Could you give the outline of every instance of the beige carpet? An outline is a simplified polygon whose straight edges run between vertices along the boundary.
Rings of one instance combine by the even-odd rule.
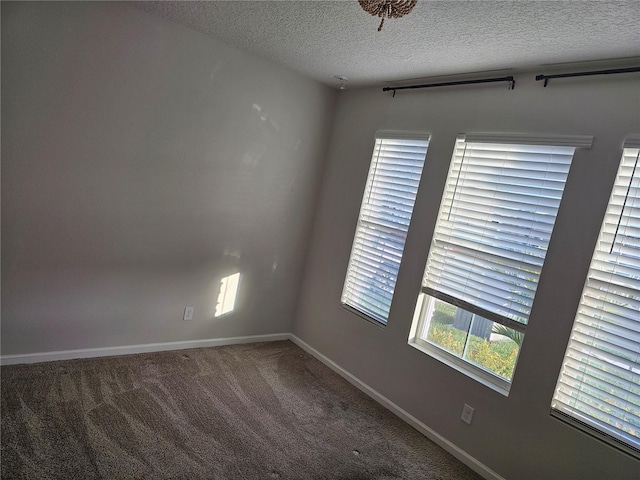
[[[276,342],[2,367],[1,372],[1,471],[3,479],[277,479],[377,480],[388,479],[476,480],[480,477],[290,341]]]

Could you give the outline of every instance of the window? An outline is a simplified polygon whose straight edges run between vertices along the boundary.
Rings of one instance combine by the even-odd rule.
[[[341,300],[343,305],[368,318],[383,324],[387,323],[396,282],[428,145],[428,135],[384,132],[377,135],[353,244]]]
[[[410,339],[412,345],[503,393],[508,391],[534,299],[538,282],[575,148],[590,145],[589,137],[551,138],[466,135],[457,139],[428,257],[427,264]]]
[[[640,165],[639,161],[640,143],[633,145],[628,141],[624,148],[620,166],[587,277],[552,404],[552,414],[582,428],[605,440],[615,439],[614,444],[636,455],[640,454]]]

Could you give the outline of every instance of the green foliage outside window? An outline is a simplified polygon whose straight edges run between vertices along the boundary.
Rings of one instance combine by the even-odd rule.
[[[491,342],[471,334],[465,358],[470,361],[508,380],[512,378],[519,349],[519,345],[514,341],[508,340]],[[466,337],[466,333],[450,325],[432,322],[427,336],[428,340],[459,356],[463,356]]]
[[[436,323],[445,324],[449,325],[453,323],[455,312],[456,314],[457,307],[453,305],[440,301],[437,301],[435,305],[433,316],[431,321]]]

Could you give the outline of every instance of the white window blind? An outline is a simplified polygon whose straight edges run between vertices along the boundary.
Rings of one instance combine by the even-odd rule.
[[[383,324],[387,322],[407,234],[428,146],[428,135],[380,134],[376,139],[358,222],[342,296],[342,303]]]
[[[606,439],[613,437],[627,446],[637,455],[640,451],[640,167],[639,160],[640,148],[624,148],[618,173],[589,270],[552,404],[553,412],[564,418],[569,417],[597,431],[596,435]]]
[[[528,145],[497,142],[488,140],[474,141],[462,137],[457,140],[427,263],[422,292],[509,327],[522,331],[528,320],[544,260],[575,148],[567,145],[543,145],[537,140]]]

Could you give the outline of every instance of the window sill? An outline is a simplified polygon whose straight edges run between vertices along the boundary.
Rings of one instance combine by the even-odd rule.
[[[434,346],[423,340],[414,337],[409,339],[409,345],[467,376],[473,379],[491,389],[507,397],[511,386],[508,382],[499,380],[500,379],[478,367],[439,348]]]
[[[584,434],[603,442],[615,449],[625,453],[636,459],[640,459],[640,450],[628,444],[624,441],[616,438],[614,430],[611,435],[575,418],[568,414],[556,410],[552,407],[550,415],[553,418]]]
[[[380,321],[356,309],[345,303],[341,303],[341,307],[351,313],[365,320],[371,324],[381,329],[385,328],[387,324]]]

